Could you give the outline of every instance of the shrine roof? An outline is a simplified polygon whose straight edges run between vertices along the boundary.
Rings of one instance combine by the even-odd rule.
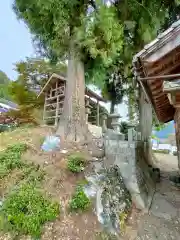
[[[145,46],[140,52],[135,55],[133,59],[133,63],[134,71],[138,81],[140,82],[141,86],[145,93],[148,101],[151,103],[156,114],[156,115],[160,122],[168,122],[174,119],[174,113],[175,109],[170,103],[167,94],[163,90],[163,83],[166,79],[165,75],[169,74],[175,74],[179,71],[180,73],[180,19],[178,21],[172,24],[170,28],[169,28],[161,34],[153,41]],[[163,78],[154,78],[161,75]],[[147,77],[153,77],[150,79],[144,79]]]
[[[45,92],[51,88],[52,84],[56,82],[58,80],[63,82],[66,83],[66,78],[64,76],[53,73],[52,75],[41,90],[38,96],[38,97],[42,95]],[[86,85],[85,93],[88,97],[96,99],[98,101],[100,101],[106,103],[107,101],[102,97],[97,94],[89,88]]]

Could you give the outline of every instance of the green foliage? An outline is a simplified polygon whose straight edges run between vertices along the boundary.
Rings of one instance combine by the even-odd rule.
[[[166,150],[153,150],[154,153],[169,154],[169,150],[165,149]]]
[[[9,83],[10,80],[7,76],[3,71],[0,71],[0,84],[5,84],[5,85]]]
[[[24,61],[20,61],[15,64],[15,69],[18,74],[18,77],[17,82],[23,86],[24,86],[29,90],[39,90],[47,81],[53,73],[55,73],[65,75],[66,73],[66,68],[67,68],[65,64],[61,62],[59,62],[56,64],[51,64],[49,60],[45,60],[41,58],[28,58]]]
[[[25,184],[16,189],[11,193],[7,197],[3,203],[3,205],[0,211],[1,217],[0,222],[2,230],[10,230],[18,235],[26,234],[24,235],[30,235],[33,237],[40,237],[42,228],[42,226],[45,222],[54,220],[58,216],[59,212],[59,205],[55,203],[51,203],[50,201],[43,197],[41,193],[36,190],[33,185]]]
[[[3,132],[7,131],[11,131],[15,129],[16,129],[17,125],[18,124],[12,124],[14,123],[10,124],[0,124],[0,133]]]
[[[87,210],[90,206],[90,202],[91,203],[89,199],[84,192],[83,188],[80,184],[79,186],[77,186],[76,190],[70,201],[69,205],[70,211],[83,211]]]
[[[9,93],[14,101],[15,102],[19,105],[21,106],[25,105],[28,106],[30,105],[34,107],[37,106],[42,105],[43,100],[41,99],[37,99],[37,94],[33,91],[29,90],[26,86],[22,84],[17,81],[14,81],[9,84],[8,89]]]
[[[131,100],[129,109],[131,118],[136,109],[137,112],[136,103],[136,94],[134,90],[132,75],[132,59],[135,54],[142,49],[144,45],[154,39],[172,12],[177,19],[179,2],[175,0],[159,1],[154,0],[150,1],[149,0],[139,1],[135,0],[123,1],[111,1],[110,6],[106,1],[92,0],[88,1],[66,0],[50,0],[46,1],[42,0],[37,1],[33,0],[32,1],[14,0],[14,9],[18,17],[24,21],[31,31],[43,53],[47,56],[52,55],[58,58],[67,58],[71,49],[76,56],[84,62],[86,74],[86,81],[97,84],[102,88],[106,84],[105,79],[109,79],[112,73],[116,72],[116,65],[113,61],[123,62],[123,69],[121,69],[121,76],[128,86],[126,93]],[[108,99],[112,99],[115,94],[109,94],[106,85],[104,91],[105,91]],[[176,8],[176,12],[172,11]]]
[[[126,222],[128,215],[126,212],[121,212],[120,217],[119,215],[119,219],[120,229],[123,234],[125,232]]]
[[[9,100],[10,98],[8,91],[8,86],[10,82],[10,80],[4,72],[0,71],[0,98],[4,98]]]
[[[129,129],[128,124],[127,122],[121,122],[120,131],[122,133],[125,135],[125,140],[128,140],[128,127]]]
[[[34,106],[32,105],[24,105],[20,106],[18,110],[11,110],[6,113],[7,115],[8,116],[9,116],[15,119],[19,125],[24,124],[28,124],[32,126],[33,125],[37,125],[38,123],[36,117],[34,115]]]
[[[123,41],[123,28],[119,21],[117,17],[116,8],[112,5],[108,7],[103,3],[96,1],[96,8],[92,11],[86,16],[83,15],[81,18],[81,26],[76,29],[77,37],[77,41],[80,45],[82,49],[82,47],[87,49],[93,59],[100,58],[105,66],[111,65],[114,59],[117,55],[122,49]]]
[[[19,181],[13,191],[6,197],[0,210],[0,229],[5,232],[10,231],[16,236],[23,235],[30,235],[33,237],[39,237],[41,233],[41,229],[43,224],[47,221],[54,220],[59,213],[59,205],[55,203],[51,203],[50,201],[43,197],[41,193],[36,189],[37,184],[43,180],[45,173],[40,169],[38,165],[24,163],[21,159],[21,156],[27,148],[27,144],[15,144],[8,147],[5,151],[0,154],[0,179],[6,175],[15,168],[20,168],[22,173],[21,177]]]
[[[68,157],[68,162],[67,167],[71,172],[78,173],[82,171],[83,171],[83,170],[85,166],[85,161],[84,157],[80,154],[76,153],[77,154],[73,154]]]
[[[98,233],[97,236],[96,240],[118,240],[118,237],[117,236],[112,234],[108,232],[103,231],[103,232]]]
[[[167,127],[169,123],[164,124],[160,123],[159,124],[155,124],[154,129],[156,131],[160,131],[166,127]]]
[[[34,34],[37,41],[41,42],[40,46],[44,48],[48,55],[49,52],[56,52],[57,56],[63,57],[68,55],[70,46],[75,45],[76,47],[72,50],[84,61],[84,52],[89,53],[93,60],[97,57],[99,57],[105,65],[109,66],[111,64],[112,60],[122,48],[123,43],[122,39],[123,35],[123,27],[117,18],[116,9],[113,5],[109,7],[105,4],[101,4],[100,1],[86,1],[88,2],[74,0],[70,1],[64,0],[61,1],[57,0],[50,0],[45,2],[42,0],[38,1],[32,1],[27,3],[21,0],[14,0],[14,9],[17,15],[21,19],[23,19],[30,29],[30,31]]]
[[[10,146],[4,151],[0,153],[0,178],[2,178],[6,175],[12,170],[16,168],[21,168],[23,164],[21,161],[21,155],[25,152],[27,148],[26,144],[19,143],[11,146]]]

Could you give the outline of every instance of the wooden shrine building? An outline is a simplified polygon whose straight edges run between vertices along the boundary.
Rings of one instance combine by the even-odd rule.
[[[175,22],[171,27],[161,34],[152,42],[144,47],[145,48],[135,56],[133,60],[133,64],[135,72],[137,79],[141,86],[145,94],[146,98],[153,108],[159,121],[165,123],[174,120],[175,122],[176,140],[178,152],[178,157],[179,169],[180,167],[180,20]]]
[[[56,74],[52,74],[52,75],[42,89],[38,96],[39,97],[43,94],[45,97],[44,108],[43,119],[44,123],[49,123],[57,125],[62,113],[63,109],[65,94],[66,82],[66,78],[62,76]],[[95,103],[96,107],[96,117],[95,115],[96,121],[96,125],[99,126],[100,122],[100,106],[99,102],[106,102],[106,100],[88,88],[86,86],[85,93],[85,105],[90,107],[91,108]]]

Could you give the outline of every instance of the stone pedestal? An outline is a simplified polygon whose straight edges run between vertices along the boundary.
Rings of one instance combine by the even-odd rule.
[[[120,125],[119,120],[121,117],[119,114],[115,113],[113,115],[112,113],[109,117],[111,118],[111,124],[114,130],[118,132],[120,132]]]
[[[103,114],[102,119],[103,117],[102,130],[104,133],[107,129],[107,118],[108,118],[107,114]]]

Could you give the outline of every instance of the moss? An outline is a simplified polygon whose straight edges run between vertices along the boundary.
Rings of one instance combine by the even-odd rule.
[[[122,233],[126,232],[125,231],[126,226],[126,222],[128,215],[126,212],[121,212],[119,216],[119,222],[121,234]]]

